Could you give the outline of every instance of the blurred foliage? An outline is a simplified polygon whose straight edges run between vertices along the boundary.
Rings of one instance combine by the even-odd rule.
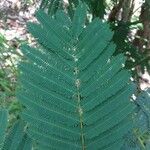
[[[143,74],[145,70],[145,67],[150,74],[150,56],[148,54],[148,50],[142,51],[140,49],[133,45],[133,43],[129,40],[128,35],[133,25],[135,25],[139,23],[139,21],[132,23],[130,23],[118,22],[117,25],[112,24],[112,28],[114,31],[114,35],[113,40],[116,44],[117,46],[116,50],[116,54],[120,53],[124,53],[127,57],[126,66],[126,68],[132,71],[134,77],[138,77],[138,70],[137,72],[136,67],[140,66],[142,68],[140,68]]]
[[[124,138],[125,138],[125,143],[121,150],[149,150],[150,142],[150,89],[146,89],[148,90],[141,92],[138,96],[138,97],[135,102],[136,107],[136,111],[133,117],[134,124],[134,128],[132,132],[131,130]]]
[[[138,107],[137,107],[138,109],[137,110],[136,117],[134,117],[135,119],[135,124],[137,128],[141,133],[142,134],[146,134],[144,133],[149,132],[150,134],[150,89],[146,89],[148,90],[144,91],[140,94],[135,102]]]
[[[20,118],[20,113],[22,109],[21,105],[16,98],[16,90],[18,86],[17,83],[17,77],[19,72],[18,71],[17,66],[19,62],[22,58],[22,55],[19,50],[19,45],[22,43],[27,42],[27,40],[31,40],[29,36],[29,39],[26,31],[24,30],[26,22],[30,16],[28,16],[30,14],[31,8],[30,6],[38,6],[40,2],[40,0],[19,0],[13,1],[9,0],[7,1],[0,1],[0,31],[2,31],[2,33],[0,33],[0,108],[5,108],[7,109],[9,114],[8,117],[8,128],[10,128],[13,126],[14,122]],[[20,33],[25,38],[22,38],[18,39],[20,34]],[[23,13],[27,16],[22,17],[23,16],[19,15]],[[21,30],[19,34],[15,33],[16,29],[16,32]],[[10,32],[13,31],[12,33]],[[9,36],[7,37],[4,36]]]
[[[22,121],[16,122],[19,118],[20,120],[20,113],[22,109],[22,105],[20,104],[16,98],[16,92],[17,84],[16,78],[18,73],[17,66],[18,60],[19,62],[20,54],[16,51],[16,47],[11,46],[6,39],[1,33],[0,36],[0,114],[1,112],[0,116],[1,116],[3,108],[8,111],[9,114],[7,119],[8,121],[7,127],[8,131],[8,133],[4,142],[4,146],[3,149],[6,150],[10,149],[10,150],[14,149],[17,143],[18,143],[18,150],[20,150],[20,148],[24,148],[24,150],[29,148],[29,145],[31,148],[31,139],[29,139],[24,131],[25,125],[26,124],[22,123],[20,122]],[[6,126],[4,122],[6,119],[6,117],[4,118],[5,120],[3,121],[2,119],[3,126],[0,124],[0,128],[1,127]],[[13,139],[13,136],[17,136],[19,138],[15,139],[18,141],[12,141],[16,138]],[[0,137],[2,133],[3,132],[0,132]],[[13,145],[14,143],[15,145],[15,146]],[[0,140],[1,142],[1,138]]]
[[[15,122],[12,127],[12,128],[9,129],[8,133],[4,142],[4,146],[3,146],[2,150],[31,150],[32,144],[32,140],[27,136],[26,131],[27,130],[26,125],[22,120],[18,120],[20,121]]]
[[[18,54],[14,48],[9,45],[8,45],[7,41],[4,36],[0,34],[0,106],[3,107],[7,108],[9,112],[9,118],[8,118],[10,123],[9,125],[11,126],[13,122],[17,119],[18,116],[20,111],[21,111],[21,106],[17,100],[16,101],[15,93],[17,85],[16,82],[16,77],[18,72],[16,68],[17,66],[16,61],[18,61],[17,54],[18,56]],[[11,57],[14,56],[15,56],[15,58]]]
[[[68,4],[66,8],[65,5],[63,2],[63,0],[42,0],[42,2],[40,8],[46,10],[47,13],[51,15],[55,14],[57,10],[62,9],[64,9],[65,8],[68,12],[71,17],[72,18],[74,11],[76,7],[80,2],[80,0],[68,0]],[[98,1],[96,0],[88,1],[90,0],[81,0],[81,1],[86,3],[89,10],[89,13],[92,13],[94,17],[98,17],[102,18],[104,17],[106,5],[105,0]]]

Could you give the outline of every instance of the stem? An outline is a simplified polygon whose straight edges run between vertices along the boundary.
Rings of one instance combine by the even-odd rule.
[[[79,88],[77,88],[77,92],[78,92],[77,96],[78,100],[78,109],[80,121],[81,137],[82,149],[83,150],[85,150],[85,141],[83,129],[83,117],[82,113],[83,115],[82,109],[80,103],[81,99],[80,98]]]
[[[78,109],[80,124],[81,136],[81,140],[82,150],[83,150],[87,149],[85,147],[85,140],[83,128],[83,110],[81,106],[81,101],[80,86],[80,79],[79,81],[78,76],[79,70],[78,72],[78,67],[76,67],[75,70],[76,80],[75,84],[77,92],[77,101]]]

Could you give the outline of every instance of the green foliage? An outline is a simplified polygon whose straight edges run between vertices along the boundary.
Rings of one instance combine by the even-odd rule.
[[[104,16],[106,7],[106,3],[105,0],[99,0],[101,1],[94,0],[88,1],[90,0],[68,0],[69,5],[67,7],[67,11],[68,13],[71,17],[72,19],[74,12],[75,8],[79,5],[80,5],[80,1],[81,2],[85,3],[88,8],[89,12],[89,13],[93,14],[93,18],[98,17],[102,19]],[[46,10],[47,13],[51,15],[53,15],[58,11],[56,10],[64,9],[63,2],[63,0],[42,0],[40,8]]]
[[[53,15],[55,14],[58,9],[62,8],[63,2],[62,0],[50,0],[52,1],[48,0],[43,0],[40,6],[42,10],[43,9],[46,9],[48,13],[48,14]]]
[[[5,132],[7,127],[7,123],[8,113],[6,109],[0,109],[0,150],[3,146],[5,136]]]
[[[137,119],[136,124],[138,129],[139,127],[140,131],[140,132],[144,134],[145,132],[150,131],[150,89],[146,89],[148,90],[142,92],[137,99],[136,104],[137,102],[138,108],[137,117],[136,117]]]
[[[129,40],[129,38],[128,36],[132,29],[132,27],[133,25],[137,27],[138,23],[141,23],[139,21],[131,22],[130,20],[127,22],[120,21],[116,19],[115,20],[111,22],[114,33],[113,40],[117,46],[115,54],[117,54],[124,53],[127,57],[128,58],[125,65],[127,69],[131,71],[132,73],[132,75],[137,81],[138,82],[139,77],[137,69],[138,66],[143,74],[145,72],[145,68],[150,74],[150,62],[149,49],[145,49],[144,53],[140,48],[134,46],[133,41]],[[63,6],[63,0],[42,0],[41,7],[43,9],[51,15],[53,15],[55,14],[57,10],[64,9],[66,10],[71,17],[72,18],[75,9],[79,3],[81,1],[85,3],[88,9],[89,14],[91,14],[93,20],[95,17],[99,17],[100,19],[104,19],[104,15],[106,14],[106,10],[110,7],[107,8],[106,0],[71,0],[67,1],[70,3],[66,6]],[[114,8],[117,8],[118,3],[122,1],[111,0],[112,5],[113,3]],[[149,7],[148,4],[150,3],[149,0],[147,0],[146,3],[147,7]],[[119,10],[118,13],[119,15]]]
[[[21,106],[16,99],[15,95],[15,91],[17,86],[16,84],[17,68],[16,64],[17,64],[19,57],[18,52],[17,54],[15,49],[14,51],[14,48],[8,44],[8,42],[4,36],[0,34],[0,106],[4,107],[9,111],[9,115],[8,117],[9,123],[8,127],[12,126],[12,123],[18,118],[20,110],[21,110]]]
[[[124,140],[125,138],[125,143],[122,147],[121,150],[141,150],[140,145],[139,147],[139,142],[137,138],[133,133],[134,132],[129,132],[126,136],[125,134]]]
[[[148,54],[148,50],[144,50],[146,51],[144,52],[135,47],[131,41],[129,41],[128,36],[131,26],[140,22],[130,23],[118,22],[117,26],[116,23],[112,23],[112,29],[114,32],[113,40],[117,46],[115,54],[124,53],[127,57],[128,58],[126,62],[125,66],[127,69],[132,71],[133,77],[138,77],[138,73],[136,69],[137,66],[140,66],[141,72],[142,70],[143,74],[146,68],[149,73],[150,71],[150,61],[149,63],[150,58]]]
[[[16,58],[18,56],[15,52],[13,47],[10,46],[4,36],[0,34],[0,106],[4,109],[0,109],[0,150],[5,149],[3,150],[8,150],[8,149],[12,150],[17,148],[17,144],[16,146],[14,142],[14,148],[11,147],[11,143],[12,144],[10,140],[15,141],[15,138],[20,135],[18,133],[17,135],[9,138],[8,138],[7,134],[8,130],[6,130],[7,127],[7,129],[11,128],[14,123],[19,118],[20,114],[19,114],[22,108],[21,104],[17,101],[15,96],[16,84],[15,80],[17,73],[15,62],[15,61],[16,60],[12,59],[12,55],[16,54]],[[6,137],[6,141],[4,141],[4,138]],[[21,130],[20,133],[24,131],[22,130]],[[20,150],[21,150],[21,148],[17,149]],[[3,149],[3,145],[4,143],[4,147]],[[7,143],[7,147],[6,145]]]
[[[138,107],[138,108],[135,118],[135,122],[136,132],[140,145],[142,145],[141,147],[145,148],[145,150],[148,146],[150,142],[150,89],[146,89],[148,90],[141,92],[141,93],[138,97],[136,102]]]
[[[123,64],[125,63],[125,57],[121,54],[114,56],[115,46],[111,40],[113,36],[108,24],[103,22],[98,19],[94,19],[92,23],[85,27],[86,12],[85,5],[80,3],[76,10],[72,22],[64,12],[60,11],[56,14],[56,17],[51,17],[40,11],[37,12],[36,16],[40,24],[30,23],[28,25],[28,29],[41,45],[37,49],[23,44],[21,49],[27,59],[27,60],[21,63],[19,67],[21,71],[19,79],[21,83],[22,87],[16,96],[25,107],[24,111],[22,113],[22,117],[28,124],[29,128],[28,133],[30,137],[36,140],[41,150],[52,149],[69,149],[76,150],[80,149],[95,150],[119,150],[123,143],[123,135],[133,128],[132,115],[135,107],[130,100],[131,95],[134,93],[135,87],[130,80],[130,73],[123,68]],[[60,20],[56,19],[58,18],[63,18]]]
[[[2,149],[3,150],[31,150],[32,148],[32,141],[27,135],[25,132],[26,128],[25,130],[25,124],[21,121],[17,121],[14,125],[10,130],[7,136],[6,137],[6,141],[5,139],[4,145]]]
[[[8,45],[6,40],[4,36],[0,34],[0,99],[1,105],[6,99],[8,100],[10,96],[15,96],[14,91],[16,86],[15,82],[11,81],[13,77],[14,78],[15,78],[14,76],[16,75],[16,71],[15,66],[11,57],[11,55],[14,53],[9,49],[11,49]],[[9,62],[10,64],[7,63]]]
[[[96,0],[92,0],[94,1],[90,1],[89,8],[90,8],[90,12],[92,13],[94,18],[97,17],[101,18],[102,19],[103,19],[105,14],[106,8],[106,0],[102,0],[98,1]]]
[[[137,106],[137,109],[134,116],[134,130],[128,133],[125,137],[125,143],[122,148],[121,150],[149,150],[150,138],[150,89],[146,89],[148,90],[141,92],[135,102]]]
[[[21,103],[16,100],[15,95],[16,84],[12,83],[11,79],[15,79],[16,75],[16,66],[10,56],[15,53],[1,34],[0,37],[0,56],[1,60],[0,65],[0,100],[2,108],[7,107],[10,116],[5,109],[0,109],[0,149],[5,150],[46,150],[53,149],[60,150],[64,149],[115,150],[128,150],[150,150],[150,132],[149,128],[150,124],[150,112],[149,97],[150,91],[143,92],[134,103],[130,101],[131,95],[134,93],[135,87],[130,80],[130,74],[125,68],[130,70],[140,64],[142,70],[149,67],[149,56],[136,48],[129,41],[128,36],[133,25],[137,25],[138,22],[124,22],[116,20],[111,23],[114,34],[109,30],[109,25],[99,20],[99,18],[104,19],[106,8],[105,0],[98,1],[96,0],[68,0],[69,4],[64,4],[62,0],[43,0],[41,6],[50,16],[46,15],[43,11],[38,11],[36,16],[40,24],[28,23],[28,29],[37,40],[39,44],[36,48],[31,47],[27,45],[22,45],[22,51],[27,59],[20,64],[20,75],[21,89],[17,95]],[[27,124],[21,121],[15,121],[20,119],[20,113]],[[12,66],[6,66],[6,60],[11,62]],[[93,22],[89,23],[89,14],[91,14]],[[125,63],[125,57],[119,53],[123,53],[128,57]],[[34,3],[28,0],[22,3]],[[117,1],[113,0],[113,5],[117,5]],[[23,113],[19,112],[24,108]],[[137,73],[135,69],[132,73]],[[6,121],[9,120],[8,126]],[[134,110],[136,113],[132,115]]]

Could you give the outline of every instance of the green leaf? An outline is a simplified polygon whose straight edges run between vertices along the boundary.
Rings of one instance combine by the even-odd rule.
[[[86,4],[86,6],[88,9],[89,13],[91,13],[93,18],[98,17],[101,19],[103,19],[106,12],[106,0],[98,0],[100,1],[96,0],[68,0],[68,2],[67,7],[65,4],[63,0],[42,0],[40,8],[45,10],[45,12],[47,12],[50,16],[51,14],[51,16],[55,14],[57,10],[64,9],[67,11],[71,19],[72,19],[75,12],[75,9],[79,6],[77,5],[81,5],[81,2]]]
[[[25,131],[25,126],[24,126],[25,124],[21,121],[17,121],[14,125],[10,130],[7,136],[6,135],[6,139],[4,143],[3,150],[31,150],[32,148],[32,140],[28,137],[24,131]]]
[[[125,136],[124,140],[125,138],[125,143],[122,147],[121,150],[142,150],[139,145],[137,137],[131,132],[130,132]]]
[[[139,128],[142,133],[148,132],[150,129],[150,89],[146,89],[148,90],[141,92],[137,99],[138,110],[135,120],[136,122],[135,123],[137,127],[138,128]]]
[[[32,148],[32,139],[26,134],[24,134],[24,135],[21,142],[20,143],[17,150],[31,150]]]
[[[56,13],[56,11],[62,8],[63,1],[61,0],[42,0],[40,7],[42,9],[46,9],[47,13],[52,16]]]
[[[0,109],[0,150],[3,146],[5,136],[5,132],[7,127],[8,113],[6,109]]]
[[[115,50],[115,46],[112,42],[113,33],[111,31],[108,24],[96,19],[86,27],[85,24],[85,20],[86,14],[84,4],[81,4],[76,11],[72,22],[57,19],[58,12],[54,18],[47,15],[43,11],[38,11],[36,16],[40,23],[39,25],[30,23],[29,28],[32,34],[41,45],[41,47],[33,48],[26,45],[22,46],[22,51],[27,59],[27,61],[21,63],[20,66],[21,73],[19,79],[22,85],[22,87],[17,95],[19,100],[26,107],[22,113],[22,117],[29,125],[28,135],[32,138],[37,141],[40,150],[52,149],[61,150],[65,149],[70,150],[92,150],[119,150],[123,143],[123,135],[129,131],[133,127],[132,116],[135,106],[130,100],[132,94],[133,94],[136,87],[130,80],[130,73],[123,68],[125,61],[125,57],[122,55],[112,56]]]
[[[134,120],[135,124],[134,129],[130,131],[126,136],[125,134],[125,142],[121,149],[122,150],[148,150],[147,148],[149,147],[149,143],[150,125],[150,89],[145,90],[147,91],[142,91],[137,98],[135,102],[137,106],[137,110],[134,116]],[[148,140],[147,138],[148,136]]]
[[[74,15],[72,25],[71,31],[72,30],[73,37],[78,38],[78,37],[81,33],[83,29],[85,23],[86,15],[86,5],[82,3],[80,3],[77,8]]]
[[[97,0],[93,0],[89,3],[91,4],[89,5],[93,15],[93,17],[98,17],[102,19],[104,18],[106,6],[106,0],[102,0],[98,1]]]

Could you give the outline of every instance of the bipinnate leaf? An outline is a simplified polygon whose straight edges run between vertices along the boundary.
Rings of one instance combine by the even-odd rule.
[[[51,17],[47,15],[41,10],[37,12],[36,16],[40,24],[30,23],[28,25],[28,29],[40,44],[36,49],[27,45],[22,45],[22,51],[27,60],[21,63],[19,67],[21,71],[19,81],[21,83],[22,87],[16,96],[25,107],[24,111],[22,113],[22,118],[27,122],[29,127],[28,134],[30,137],[37,141],[40,150],[52,149],[57,150],[119,150],[123,143],[123,135],[129,131],[133,127],[132,116],[134,109],[134,105],[130,100],[132,94],[133,94],[136,87],[130,80],[130,73],[123,68],[126,58],[121,54],[113,57],[115,46],[111,39],[112,39],[113,33],[110,29],[108,24],[96,18],[87,27],[85,22],[86,14],[86,10],[83,3],[76,8],[72,23],[68,15],[61,11],[57,13],[56,17]],[[59,15],[64,16],[65,20],[61,19]]]

